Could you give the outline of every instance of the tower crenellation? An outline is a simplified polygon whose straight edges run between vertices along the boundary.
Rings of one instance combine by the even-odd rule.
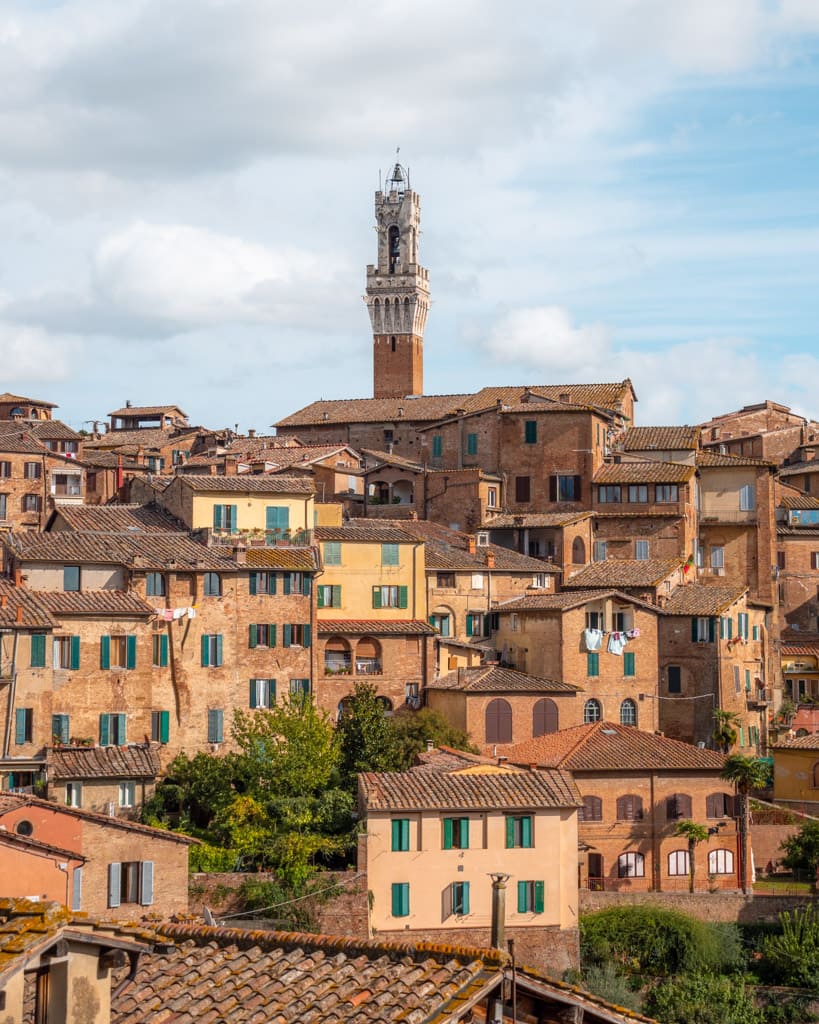
[[[374,345],[374,397],[381,398],[421,394],[423,390],[423,337],[429,305],[428,271],[418,263],[418,242],[420,231],[420,197],[409,188],[408,174],[400,164],[396,163],[384,190],[375,193],[375,210],[377,238],[377,265],[368,265],[365,300],[371,320]]]

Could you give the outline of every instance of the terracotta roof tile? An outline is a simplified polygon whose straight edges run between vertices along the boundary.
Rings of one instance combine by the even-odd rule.
[[[317,570],[317,558],[316,549],[312,547],[280,546],[259,548],[251,547],[246,550],[246,567],[252,569],[277,569],[289,571],[298,571],[309,572]]]
[[[427,689],[482,693],[488,692],[521,693],[576,693],[580,687],[560,681],[537,677],[511,669],[494,666],[482,666],[453,671],[441,676],[427,684]]]
[[[23,421],[0,421],[0,432],[14,431],[18,433],[22,430],[26,433],[40,440],[68,440],[83,441],[83,436],[69,427],[60,420],[37,420],[27,419]]]
[[[313,494],[315,489],[312,480],[304,477],[293,477],[281,475],[256,475],[245,474],[236,476],[214,475],[200,475],[180,476],[175,478],[181,485],[198,492],[209,493],[272,494]]]
[[[734,456],[711,451],[699,451],[696,456],[696,463],[698,467],[706,468],[713,467],[735,467],[752,466],[774,468],[776,463],[765,460],[739,456]]]
[[[779,471],[781,477],[805,473],[819,472],[819,459],[815,459],[808,461],[801,461],[797,463],[792,463],[781,467]]]
[[[588,511],[578,512],[564,512],[490,515],[488,510],[484,526],[485,529],[531,528],[557,528],[570,525],[592,517],[593,513]]]
[[[682,483],[688,481],[696,472],[696,467],[678,463],[655,461],[637,462],[609,463],[600,467],[592,480],[596,484],[645,483]]]
[[[0,396],[0,403],[23,403],[36,406],[48,408],[57,408],[58,406],[53,403],[38,399],[7,393],[2,393]]]
[[[819,751],[819,733],[804,735],[786,739],[779,739],[773,746],[773,750],[780,749],[787,750],[789,749]]]
[[[160,531],[132,536],[126,533],[115,535],[69,531],[38,533],[33,531],[16,533],[4,541],[22,562],[51,562],[75,564],[104,564],[123,565],[138,569],[164,569],[174,567],[191,570],[236,571],[236,563],[184,535]]]
[[[783,496],[779,503],[782,508],[793,510],[806,510],[819,509],[819,498],[807,495],[799,495],[797,496]]]
[[[110,589],[71,592],[57,591],[37,591],[37,600],[51,613],[57,617],[77,615],[134,616],[148,616],[154,614],[154,609],[133,593]]]
[[[614,410],[627,398],[629,393],[633,394],[633,388],[630,379],[619,382],[609,383],[538,385],[526,386],[488,386],[472,395],[463,396],[466,400],[462,406],[468,412],[493,406],[499,401],[506,405],[519,404],[528,394],[558,402],[587,407],[592,406]]]
[[[572,772],[584,771],[665,770],[722,770],[725,758],[723,754],[628,726],[605,722],[599,722],[566,729],[518,744],[498,747],[499,752],[509,757],[510,761],[525,764],[534,763],[563,769]]]
[[[377,521],[365,520],[353,520],[342,526],[320,526],[315,528],[314,534],[317,541],[359,542],[410,544],[416,543],[416,538],[407,533],[403,528]]]
[[[97,438],[87,438],[83,444],[83,452],[90,449],[117,450],[133,446],[134,452],[138,447],[149,451],[169,445],[172,441],[186,438],[199,432],[196,428],[186,428],[182,430],[177,430],[157,428],[138,428],[140,429],[108,431]]]
[[[609,559],[605,561],[595,562],[563,582],[564,590],[599,588],[654,587],[683,566],[682,559],[673,559]]]
[[[72,531],[96,533],[117,533],[172,532],[188,534],[187,526],[168,512],[154,504],[143,505],[135,504],[125,505],[61,505],[55,511],[53,518],[60,518]]]
[[[145,417],[162,415],[168,413],[177,413],[186,418],[187,414],[176,405],[144,406],[146,407],[132,406],[129,405],[107,413],[108,417]]]
[[[747,587],[727,586],[715,586],[692,582],[677,588],[664,605],[664,611],[670,615],[701,616],[715,616],[720,614],[739,600],[747,591]]]
[[[623,441],[623,451],[665,450],[674,451],[698,449],[700,432],[698,427],[674,425],[676,426],[647,426],[631,427],[626,431]]]
[[[366,459],[368,468],[372,468],[372,465],[388,464],[404,468],[412,472],[423,472],[424,468],[423,464],[394,454],[374,449],[362,448],[360,452]]]
[[[791,639],[783,640],[781,648],[781,654],[782,658],[802,655],[819,656],[819,637],[811,640],[806,640],[803,642],[796,642]]]
[[[0,628],[26,631],[34,629],[49,630],[55,627],[57,623],[48,610],[38,599],[38,594],[21,587],[16,587],[11,580],[0,578]],[[21,621],[18,621],[18,608],[22,609],[21,614]]]
[[[384,619],[380,620],[318,619],[317,626],[319,634],[324,635],[338,634],[369,635],[434,635],[437,631],[427,623],[421,620]]]
[[[469,535],[428,521],[408,521],[402,525],[402,529],[425,542],[425,562],[427,570],[456,569],[487,571],[488,555],[494,558],[494,571],[525,573],[529,575],[537,573],[560,573],[560,567],[495,544],[476,546],[474,552],[468,552]]]
[[[48,774],[53,780],[104,778],[154,778],[160,773],[160,760],[156,748],[145,745],[129,745],[125,746],[86,747],[65,747],[51,748],[47,755]]]
[[[57,454],[52,452],[25,431],[20,432],[19,427],[16,432],[8,431],[0,432],[0,454],[29,454],[39,456]]]
[[[814,526],[777,526],[777,535],[788,537],[808,537],[819,536],[819,525]]]
[[[664,614],[663,610],[616,589],[612,588],[605,590],[565,590],[556,594],[529,595],[503,602],[495,606],[496,610],[503,613],[510,612],[564,611],[579,607],[591,602],[613,597],[646,609],[658,615]]]
[[[438,420],[461,407],[469,395],[436,395],[404,398],[387,398],[324,400],[317,401],[281,420],[274,425],[278,428],[283,427],[373,422],[398,422],[402,420],[413,423]]]

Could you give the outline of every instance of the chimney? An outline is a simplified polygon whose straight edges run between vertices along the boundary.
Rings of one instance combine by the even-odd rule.
[[[247,550],[244,545],[235,545],[232,551],[233,557],[237,565],[242,566],[246,566],[246,558]]]
[[[426,743],[426,748],[427,752],[433,752],[435,744],[433,740],[427,738]]]
[[[248,438],[253,439],[255,438],[256,434],[256,429],[254,428],[249,428],[247,432],[247,434]]]
[[[226,455],[225,458],[224,471],[226,476],[237,476],[237,457],[234,455]]]
[[[4,609],[7,605],[7,595],[3,594],[4,595],[0,595],[0,607]]]
[[[492,873],[491,934],[490,944],[492,948],[506,952],[505,918],[506,910],[506,883],[510,876],[504,873]]]
[[[22,587],[22,572],[18,565],[14,570],[14,583],[15,587]]]
[[[469,535],[467,538],[467,550],[469,554],[476,554],[476,540],[474,535]]]
[[[16,611],[16,620],[17,624],[22,625],[23,621],[23,611],[22,604],[18,604]]]
[[[495,556],[493,551],[489,550],[486,553],[486,567],[489,569],[495,569]]]

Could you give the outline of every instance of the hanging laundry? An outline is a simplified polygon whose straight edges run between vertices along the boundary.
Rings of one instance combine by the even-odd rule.
[[[173,610],[169,608],[163,610],[162,617],[164,621],[173,621]]]
[[[173,611],[173,619],[176,620],[180,619],[187,614],[187,608],[175,608]]]
[[[612,632],[609,636],[608,644],[607,648],[608,652],[618,656],[622,655],[624,649],[627,643],[625,633],[619,632]]]
[[[633,629],[626,631],[626,636],[629,640],[639,638],[640,636],[640,632],[639,628],[633,628]]]
[[[601,648],[603,633],[600,629],[588,628],[584,630],[584,639],[586,650],[591,652],[597,651]]]
[[[196,618],[196,609],[193,607],[189,607],[187,610],[188,619],[192,619]]]

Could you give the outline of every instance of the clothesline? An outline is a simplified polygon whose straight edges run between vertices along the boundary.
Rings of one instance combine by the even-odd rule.
[[[175,621],[186,617],[190,619],[196,618],[197,613],[195,605],[190,607],[168,608],[155,608],[154,612],[156,616],[164,621]]]
[[[618,656],[622,655],[624,649],[629,641],[640,637],[640,628],[633,628],[629,630],[607,631],[595,628],[586,628],[583,633],[587,652],[598,652],[602,647],[603,636],[608,636],[608,642],[606,648],[607,652]]]

